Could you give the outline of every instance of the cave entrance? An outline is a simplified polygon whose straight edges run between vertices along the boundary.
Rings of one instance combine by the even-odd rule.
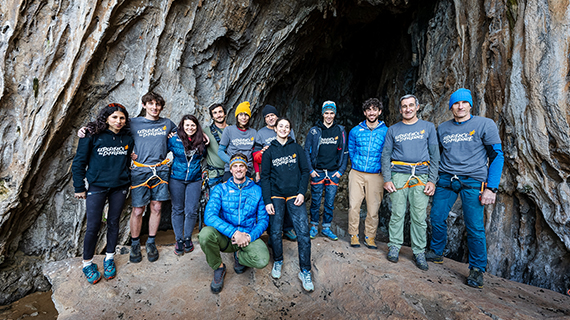
[[[406,5],[393,6],[351,2],[338,7],[335,17],[331,12],[314,12],[302,31],[297,32],[300,36],[295,44],[296,52],[291,59],[295,60],[288,72],[279,77],[266,96],[265,103],[277,106],[282,113],[292,119],[294,128],[301,138],[320,116],[320,109],[323,102],[330,99],[337,103],[337,121],[346,126],[347,131],[364,119],[361,109],[362,102],[371,97],[376,97],[383,101],[384,109],[381,119],[392,125],[398,118],[397,101],[401,95],[415,92],[415,86],[418,75],[421,58],[425,49],[425,38],[428,22],[434,14],[435,1],[413,1]],[[258,112],[256,121],[261,128],[263,121],[262,116]]]

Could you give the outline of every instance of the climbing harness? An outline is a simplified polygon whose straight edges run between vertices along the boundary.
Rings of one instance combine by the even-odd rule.
[[[330,178],[328,174],[328,170],[324,170],[325,175],[324,179],[320,180],[321,181],[315,182],[311,181],[310,184],[313,185],[323,184],[326,186],[331,185],[338,186],[338,183],[336,183]]]
[[[421,165],[425,165],[427,166],[429,165],[429,161],[420,162],[416,163],[410,163],[399,161],[392,161],[391,163],[393,168],[394,165],[403,165],[410,166],[411,168],[411,173],[408,179],[402,188],[397,188],[397,190],[401,190],[407,188],[412,188],[418,186],[425,186],[425,183],[424,183],[415,175],[416,167]],[[413,178],[414,179],[418,182],[414,184],[410,184]]]
[[[165,165],[169,162],[168,158],[157,164],[153,165],[147,165],[133,161],[133,166],[140,167],[145,167],[149,168],[152,172],[152,176],[145,181],[145,182],[135,186],[131,186],[131,190],[140,187],[146,187],[150,189],[152,189],[156,187],[161,184],[168,184],[168,182],[164,180],[159,176],[158,177],[156,168]],[[158,183],[151,186],[149,182],[155,179],[158,179]]]
[[[293,199],[296,199],[297,196],[283,197],[276,196],[272,196],[271,199],[282,199],[286,201],[286,202]]]

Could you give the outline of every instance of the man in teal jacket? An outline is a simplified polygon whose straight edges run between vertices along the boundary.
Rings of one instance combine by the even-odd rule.
[[[257,185],[250,179],[246,177],[248,159],[244,154],[236,153],[231,157],[229,165],[232,176],[226,183],[216,185],[213,189],[205,211],[205,222],[207,226],[202,229],[199,236],[200,244],[209,265],[214,271],[214,278],[211,284],[211,292],[218,293],[223,289],[223,282],[226,272],[226,267],[222,261],[220,252],[234,252],[234,271],[239,274],[243,273],[246,267],[253,267],[257,269],[263,269],[269,262],[269,252],[264,242],[259,238],[267,228],[269,219],[262,196],[261,187]]]

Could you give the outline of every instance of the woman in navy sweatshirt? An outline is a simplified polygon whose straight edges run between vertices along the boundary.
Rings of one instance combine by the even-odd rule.
[[[86,199],[86,214],[87,226],[84,240],[83,259],[83,271],[89,283],[94,284],[100,280],[101,274],[97,269],[97,265],[92,262],[102,219],[102,215],[106,200],[108,200],[109,206],[106,219],[107,223],[107,244],[103,275],[108,281],[116,276],[116,269],[114,261],[114,254],[118,236],[120,215],[130,186],[130,156],[134,145],[134,141],[129,132],[128,127],[129,122],[127,110],[120,104],[112,103],[102,109],[96,120],[87,124],[87,136],[80,139],[72,165],[73,183],[75,190],[75,198]],[[88,183],[88,190],[85,185],[85,178]]]
[[[202,178],[201,161],[205,158],[206,146],[209,142],[207,136],[203,132],[197,118],[192,115],[184,115],[177,128],[177,134],[168,139],[168,149],[173,152],[174,156],[169,183],[172,205],[172,214],[171,218],[176,241],[176,243],[174,251],[176,255],[192,252],[194,248],[191,238],[197,216],[197,211],[201,192]]]
[[[314,291],[310,269],[311,243],[309,238],[308,219],[304,198],[309,178],[309,169],[303,148],[290,138],[291,124],[287,118],[280,118],[276,123],[275,129],[277,137],[265,152],[262,159],[261,174],[261,184],[263,197],[269,217],[271,245],[274,253],[274,263],[271,274],[273,278],[280,279],[283,262],[282,228],[285,209],[290,214],[297,237],[300,270],[299,277],[305,290]]]

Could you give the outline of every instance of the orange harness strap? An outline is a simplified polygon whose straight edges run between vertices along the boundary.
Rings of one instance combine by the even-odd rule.
[[[416,167],[422,165],[429,165],[429,162],[427,161],[415,163],[408,163],[400,161],[392,161],[391,164],[394,165],[406,165],[411,167],[412,171],[409,178],[408,179],[402,188],[397,188],[397,190],[401,190],[407,188],[412,188],[418,186],[425,186],[425,182],[424,184],[415,174]],[[417,181],[415,184],[410,184],[413,178]]]
[[[291,199],[296,199],[296,196],[285,197],[273,196],[272,195],[271,199],[282,199],[286,201],[293,200]]]
[[[131,190],[140,187],[146,187],[150,189],[152,189],[162,184],[168,184],[168,182],[164,180],[159,176],[157,175],[156,168],[165,165],[169,162],[168,158],[157,164],[153,165],[147,165],[133,161],[133,166],[140,167],[146,167],[150,168],[153,174],[150,178],[145,181],[145,182],[135,186],[131,186]],[[159,182],[151,186],[149,182],[155,179],[158,179]]]

